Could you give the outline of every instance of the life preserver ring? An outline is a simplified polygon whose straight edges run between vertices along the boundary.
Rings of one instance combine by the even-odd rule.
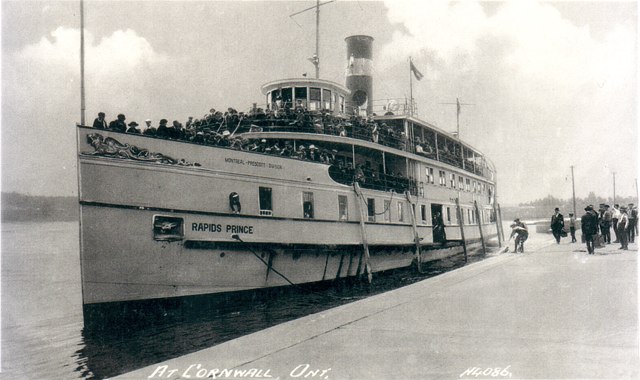
[[[387,110],[393,112],[394,112],[398,111],[399,107],[399,104],[394,100],[390,100],[387,105]]]

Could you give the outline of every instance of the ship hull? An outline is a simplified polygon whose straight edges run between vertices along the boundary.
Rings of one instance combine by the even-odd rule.
[[[381,214],[361,224],[362,210],[358,209],[359,196],[352,187],[339,184],[330,179],[327,165],[240,151],[82,128],[78,128],[81,262],[84,306],[91,305],[228,293],[334,280],[409,266],[413,263],[438,259],[461,252],[461,229],[454,225],[445,226],[447,242],[434,241],[433,226],[407,212],[401,221],[380,221]],[[467,243],[480,243],[480,228],[486,240],[496,237],[496,225],[492,223],[465,226]],[[407,195],[390,192],[365,190],[362,197],[378,199],[377,204],[403,202]],[[257,188],[261,186],[273,189],[273,211],[266,215],[261,211]],[[313,192],[316,205],[314,218],[303,215],[302,192]],[[229,207],[228,195],[234,192],[240,193],[243,204],[242,211],[236,214]],[[336,194],[348,200],[347,219],[338,217]],[[431,202],[451,204],[450,194],[437,189]],[[97,134],[102,144],[96,144]]]

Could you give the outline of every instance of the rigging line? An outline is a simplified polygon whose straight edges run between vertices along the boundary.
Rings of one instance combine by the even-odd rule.
[[[376,216],[385,214],[389,209],[391,206],[391,202],[393,198],[393,196],[395,192],[393,191],[391,191],[391,195],[389,201],[389,202],[385,208],[381,213],[373,213],[372,217],[374,215]],[[363,202],[364,206],[368,206],[368,204],[364,198],[364,194],[363,193],[359,193],[361,194],[358,194],[358,198]]]
[[[242,243],[246,244],[246,247],[249,251],[272,271],[281,277],[291,285],[298,289],[306,292],[315,294],[326,297],[331,298],[342,300],[351,300],[359,297],[343,297],[333,296],[329,294],[325,294],[306,289],[294,283],[288,279],[285,275],[281,273],[277,270],[271,265],[271,266],[261,257],[245,242],[237,235],[235,233],[232,238]]]

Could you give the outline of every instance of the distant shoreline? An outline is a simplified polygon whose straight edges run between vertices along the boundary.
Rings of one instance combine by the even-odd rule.
[[[79,221],[79,216],[78,201],[77,197],[59,197],[35,196],[16,193],[2,193],[2,209],[1,217],[2,223],[11,222],[64,222]]]

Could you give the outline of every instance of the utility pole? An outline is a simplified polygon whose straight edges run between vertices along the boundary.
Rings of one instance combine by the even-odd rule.
[[[615,178],[616,172],[613,172],[613,200],[614,206],[616,203],[616,189]]]
[[[572,183],[572,187],[573,205],[573,213],[577,218],[576,207],[575,188],[574,175],[574,166],[572,165],[571,164]]]

